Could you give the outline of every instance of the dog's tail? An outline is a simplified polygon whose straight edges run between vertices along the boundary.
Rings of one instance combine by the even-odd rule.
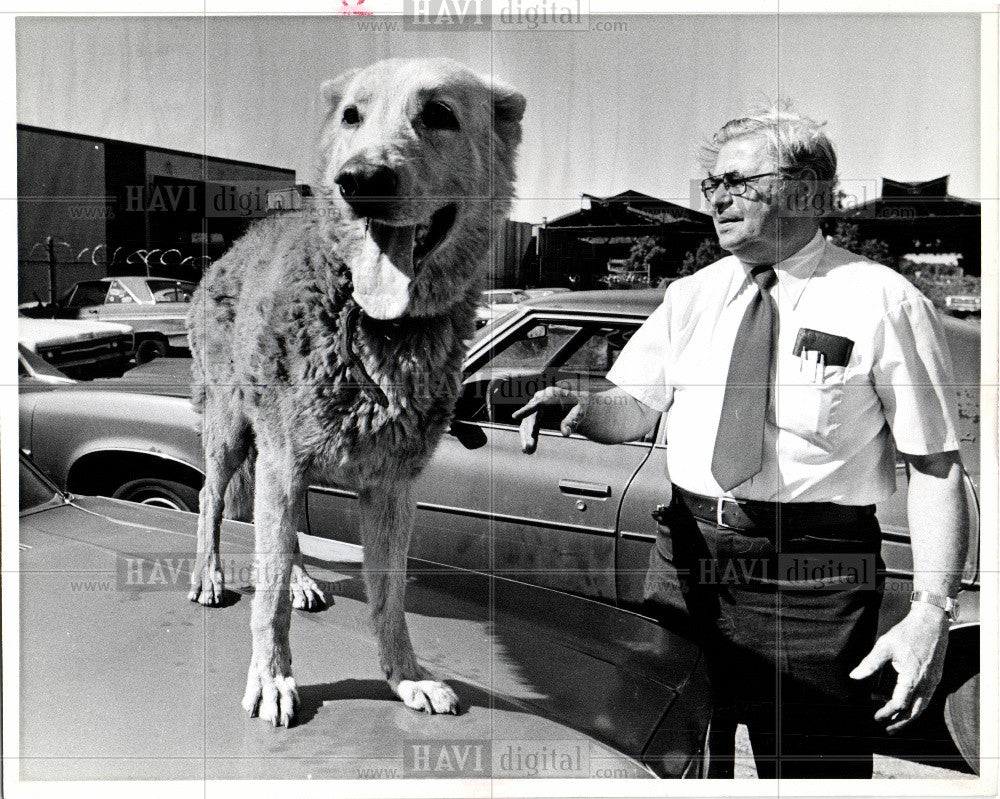
[[[247,458],[234,474],[228,485],[224,500],[224,518],[247,522],[253,522],[254,490],[256,449],[251,443]]]

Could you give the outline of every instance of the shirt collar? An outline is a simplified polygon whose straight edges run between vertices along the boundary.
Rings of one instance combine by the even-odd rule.
[[[778,284],[792,308],[796,306],[808,282],[818,267],[824,253],[826,242],[820,230],[817,230],[813,238],[799,250],[774,265]],[[732,302],[744,288],[753,285],[749,273],[750,267],[735,259],[739,268],[735,269],[727,295],[726,305]]]

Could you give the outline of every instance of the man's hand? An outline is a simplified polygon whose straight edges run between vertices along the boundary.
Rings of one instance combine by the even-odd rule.
[[[889,661],[899,676],[891,698],[873,717],[878,721],[889,721],[888,732],[895,732],[919,716],[927,706],[942,676],[948,641],[948,618],[943,610],[923,603],[914,603],[909,614],[877,640],[872,650],[849,675],[853,679],[866,679]]]
[[[536,450],[540,423],[539,410],[545,405],[573,406],[560,425],[560,431],[564,437],[574,433],[583,420],[589,395],[587,391],[574,391],[568,382],[560,382],[534,394],[531,400],[512,414],[514,420],[521,418],[520,432],[522,451],[530,454]]]

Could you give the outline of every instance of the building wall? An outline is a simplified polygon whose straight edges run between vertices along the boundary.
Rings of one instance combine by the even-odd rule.
[[[18,249],[18,301],[23,302],[33,300],[35,295],[48,300],[49,272],[45,244],[47,237],[54,237],[58,261],[75,261],[81,251],[106,241],[106,217],[113,212],[106,202],[104,142],[96,138],[74,137],[19,127],[17,133]],[[83,261],[76,269],[65,269],[57,271],[57,290],[67,287],[70,283],[91,277],[96,269],[86,255]]]
[[[293,170],[208,157],[147,146],[18,125],[18,170],[19,302],[49,298],[49,262],[43,247],[47,236],[56,237],[57,293],[76,281],[113,274],[132,274],[146,272],[146,265],[134,255],[137,251],[172,250],[166,262],[151,262],[151,273],[199,280],[205,257],[217,259],[255,219],[265,216],[267,191],[296,184]]]

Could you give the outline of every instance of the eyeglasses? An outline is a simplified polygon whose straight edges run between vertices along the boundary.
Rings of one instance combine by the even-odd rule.
[[[778,172],[767,172],[754,175],[744,176],[734,173],[726,173],[720,176],[711,176],[701,181],[700,186],[703,194],[710,202],[716,190],[721,184],[731,196],[741,196],[746,193],[749,181],[768,176],[776,176],[782,174]]]

